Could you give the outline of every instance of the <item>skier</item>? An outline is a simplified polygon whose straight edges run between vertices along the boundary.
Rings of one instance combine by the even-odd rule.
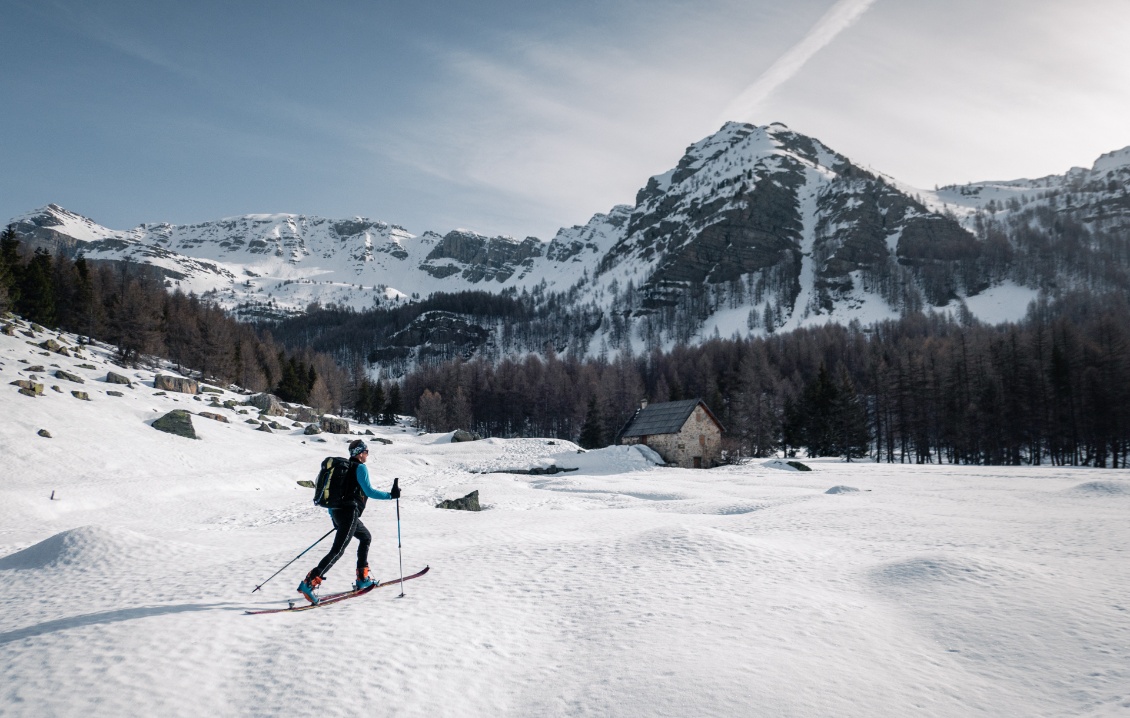
[[[328,509],[334,526],[337,531],[331,549],[315,568],[308,573],[297,589],[313,604],[317,604],[319,599],[315,592],[329,570],[343,554],[351,538],[355,536],[359,542],[357,554],[357,579],[353,586],[356,591],[375,584],[370,575],[367,558],[372,536],[359,519],[369,498],[384,500],[396,499],[401,495],[396,479],[389,493],[372,488],[367,467],[368,448],[364,441],[358,439],[349,443],[350,461],[350,475],[356,484],[347,493],[348,498],[341,507]]]

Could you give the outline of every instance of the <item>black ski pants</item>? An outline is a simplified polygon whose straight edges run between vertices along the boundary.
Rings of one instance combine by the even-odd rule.
[[[324,577],[343,554],[351,538],[356,537],[359,542],[357,554],[357,566],[358,570],[368,565],[368,552],[371,541],[371,534],[360,520],[361,509],[352,503],[343,508],[329,509],[334,528],[337,530],[331,549],[310,574],[312,576]]]

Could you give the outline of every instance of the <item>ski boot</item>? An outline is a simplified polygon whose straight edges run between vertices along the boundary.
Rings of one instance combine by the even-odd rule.
[[[313,592],[319,587],[322,582],[322,578],[317,576],[312,577],[308,575],[299,585],[297,590],[304,595],[307,600],[312,604],[317,605],[321,599]]]
[[[370,567],[366,566],[357,570],[357,579],[353,585],[354,590],[361,590],[374,585],[377,582],[371,578],[369,568]]]

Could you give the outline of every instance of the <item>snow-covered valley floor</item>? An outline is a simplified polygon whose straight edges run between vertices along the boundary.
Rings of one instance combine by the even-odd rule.
[[[819,460],[807,474],[760,463],[702,471],[659,468],[623,447],[581,454],[568,442],[533,439],[449,443],[450,435],[416,435],[411,430],[371,428],[391,445],[371,441],[370,468],[383,489],[400,476],[404,572],[432,566],[424,578],[352,600],[302,613],[249,616],[244,611],[286,605],[300,579],[328,547],[328,539],[255,594],[250,590],[329,529],[329,519],[296,480],[313,479],[320,458],[342,453],[350,437],[327,435],[324,445],[294,429],[268,435],[229,408],[230,424],[193,416],[199,441],[160,433],[147,424],[171,408],[206,409],[188,395],[156,395],[150,371],[122,370],[94,350],[81,359],[41,354],[43,335],[0,338],[0,715],[790,716],[1109,716],[1130,714],[1130,476],[1112,470],[882,465]],[[370,565],[383,581],[399,575],[395,502],[370,501],[363,519],[375,536]],[[353,546],[326,579],[326,591],[346,589],[352,579]],[[480,490],[481,513],[435,509],[436,502]],[[23,396],[8,382],[27,378],[36,363],[48,390],[38,398]],[[483,472],[552,464],[580,469],[548,476]],[[103,384],[107,368],[136,379],[133,389]],[[53,377],[54,366],[85,378],[82,387]],[[91,401],[73,398],[70,389],[86,390]],[[860,490],[827,494],[836,485]]]

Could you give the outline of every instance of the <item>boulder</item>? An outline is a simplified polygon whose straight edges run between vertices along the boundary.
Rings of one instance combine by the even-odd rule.
[[[53,438],[49,431],[45,429],[40,429],[37,433],[38,436],[46,438]]]
[[[320,420],[319,425],[322,430],[329,433],[340,434],[347,434],[350,432],[349,423],[346,419],[327,415],[323,415]]]
[[[248,404],[258,409],[260,413],[270,416],[285,416],[287,412],[278,397],[268,393],[261,393],[251,396],[247,401]]]
[[[88,363],[78,364],[78,368],[88,369],[89,370],[93,370],[97,369],[97,367]]]
[[[81,384],[85,383],[83,378],[60,369],[53,374],[57,378],[62,379]]]
[[[14,336],[16,330],[14,325],[9,323],[5,323],[0,329],[4,335]]]
[[[307,406],[299,405],[292,408],[288,416],[295,421],[306,423],[317,422],[320,417],[319,413]]]
[[[268,426],[272,429],[278,431],[286,431],[287,427],[279,423],[274,421],[269,421]]]
[[[189,412],[184,410],[173,410],[153,422],[152,427],[158,430],[187,438],[198,439],[191,421],[191,416]]]
[[[261,431],[268,433],[273,433],[270,427],[265,423],[261,423],[256,430]]]
[[[223,394],[223,390],[219,388],[205,385],[200,385],[200,391],[204,393],[219,394]]]
[[[64,393],[63,390],[60,386],[56,385],[52,385],[52,390],[58,393]]]
[[[124,376],[111,371],[107,373],[105,381],[108,383],[129,386],[127,387],[132,387],[132,383],[130,379]]]
[[[79,391],[75,390],[71,392],[73,397],[86,401],[90,401],[88,393],[84,391]]]
[[[210,412],[199,412],[198,415],[202,417],[207,418],[225,423],[229,423],[227,417],[222,415]]]
[[[314,435],[322,433],[322,429],[316,424],[310,424],[305,427],[303,434],[308,435]]]
[[[460,429],[454,432],[450,442],[464,442],[480,440],[482,438],[479,434]]]
[[[787,462],[788,465],[799,471],[811,471],[812,469],[808,466],[798,461],[792,460]]]
[[[107,390],[105,393],[109,396],[119,397],[123,397],[124,395],[122,392],[113,390]]]
[[[450,500],[445,500],[436,505],[436,508],[445,509],[471,511],[481,511],[479,500],[479,493],[477,489],[461,498]]]
[[[166,375],[156,375],[154,378],[154,387],[161,390],[170,391],[195,395],[199,392],[198,383],[194,380],[186,378]]]
[[[27,367],[26,371],[34,373],[37,372],[45,372],[45,368],[41,365],[35,365]]]
[[[30,396],[42,395],[44,390],[44,384],[34,382],[27,380],[17,380],[10,383],[13,385],[20,387],[20,393]]]
[[[295,482],[303,488],[314,489],[315,485],[313,481],[307,480],[299,480]]]

